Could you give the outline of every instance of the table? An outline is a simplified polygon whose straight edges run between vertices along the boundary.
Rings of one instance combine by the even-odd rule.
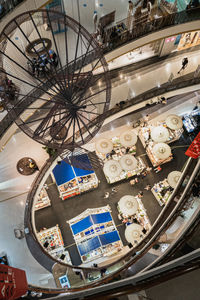
[[[27,157],[23,157],[25,158],[20,159],[17,164],[17,171],[21,174],[26,176],[34,174],[38,169],[37,170],[37,165],[35,161],[31,158]],[[31,168],[30,166],[30,162],[31,163],[35,165],[35,167]]]

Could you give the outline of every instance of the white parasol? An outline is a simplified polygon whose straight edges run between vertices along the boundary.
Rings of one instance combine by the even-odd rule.
[[[172,188],[175,188],[178,182],[181,175],[181,172],[177,171],[173,171],[169,173],[167,179],[167,180],[169,184]]]
[[[123,214],[127,216],[130,216],[135,214],[139,207],[138,203],[136,198],[130,195],[126,195],[122,197],[118,203],[119,208],[122,213]]]
[[[171,150],[170,146],[165,143],[157,143],[159,144],[155,144],[152,150],[154,154],[158,159],[163,160],[167,159],[171,154]]]
[[[123,156],[120,159],[120,164],[122,168],[123,169],[127,171],[135,170],[137,167],[138,162],[137,159],[130,154],[127,154]]]
[[[130,147],[136,144],[137,142],[137,136],[133,131],[129,130],[128,131],[124,131],[120,136],[120,143],[125,147]]]
[[[156,126],[158,127],[153,127],[151,131],[151,136],[152,140],[159,143],[164,142],[166,142],[167,141],[169,137],[169,133],[168,129],[162,126]]]
[[[127,241],[133,245],[136,243],[134,242],[139,242],[143,237],[143,233],[142,231],[143,227],[141,225],[137,224],[131,224],[126,227],[125,233],[125,237]]]
[[[108,160],[104,165],[103,170],[106,176],[114,178],[113,177],[119,176],[120,172],[121,174],[122,169],[118,161],[112,160]]]
[[[182,128],[183,127],[183,123],[181,118],[177,115],[170,115],[166,118],[165,122],[168,127],[173,130],[177,130]]]
[[[113,148],[113,144],[110,140],[103,138],[102,138],[98,140],[95,145],[96,147],[97,152],[104,154],[110,153],[111,152]]]

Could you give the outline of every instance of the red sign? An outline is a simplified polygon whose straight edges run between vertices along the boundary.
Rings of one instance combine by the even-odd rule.
[[[186,155],[196,159],[197,158],[200,156],[200,131],[194,140],[185,153]]]
[[[28,288],[25,271],[15,268],[6,265],[0,264],[0,299],[12,300],[17,299],[26,293]]]

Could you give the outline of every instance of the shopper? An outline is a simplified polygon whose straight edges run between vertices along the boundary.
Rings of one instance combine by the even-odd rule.
[[[132,179],[130,182],[130,183],[132,186],[136,183],[135,179]]]
[[[141,173],[141,177],[142,179],[146,177],[147,176],[147,172],[145,171]]]
[[[148,184],[144,189],[148,191],[149,190],[151,189],[151,186]]]
[[[94,27],[94,33],[96,33],[97,29],[97,17],[98,19],[97,13],[98,12],[94,11],[93,19]]]
[[[182,66],[180,70],[179,69],[178,74],[180,74],[180,72],[186,68],[188,64],[188,58],[186,57],[184,58],[183,58],[182,62]]]
[[[160,172],[162,169],[159,165],[158,167],[157,167],[154,169],[156,173]]]
[[[113,193],[116,193],[117,191],[115,187],[113,187],[112,190]]]
[[[105,192],[104,198],[109,198],[109,194],[110,196],[109,192]]]
[[[132,1],[128,1],[128,7],[127,20],[126,24],[128,31],[131,31],[132,27],[133,19],[133,10],[134,6]]]
[[[146,169],[147,173],[151,173],[150,172],[152,169],[152,167],[147,167]]]
[[[143,191],[139,191],[138,196],[140,198],[144,197],[143,196]]]

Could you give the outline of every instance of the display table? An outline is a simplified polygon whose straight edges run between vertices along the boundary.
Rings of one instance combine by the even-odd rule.
[[[41,230],[41,231],[37,233],[37,237],[40,243],[45,249],[49,254],[58,259],[61,261],[71,264],[72,264],[71,261],[69,254],[67,250],[65,250],[62,236],[58,225],[55,226],[48,229]]]
[[[43,187],[40,192],[36,201],[35,206],[34,204],[34,209],[35,211],[49,206],[51,205],[51,203],[47,193],[46,189]]]
[[[62,200],[78,195],[81,193],[98,187],[98,179],[94,171],[90,170],[85,170],[77,168],[74,167],[68,164],[64,161],[60,161],[62,162],[54,168],[53,171],[53,177],[54,177],[60,193]]]
[[[143,161],[139,156],[138,158],[138,164],[136,169],[134,170],[128,171],[122,170],[119,176],[113,177],[108,177],[106,174],[105,176],[107,180],[107,182],[111,184],[117,182],[121,181],[122,180],[131,178],[132,176],[139,175],[146,167],[145,163]]]
[[[146,152],[153,166],[156,167],[163,164],[168,162],[172,160],[173,158],[173,156],[171,155],[166,159],[162,160],[157,158],[154,154],[152,150],[153,146],[157,143],[151,142],[150,142],[146,149]]]
[[[20,159],[17,164],[17,170],[20,174],[28,176],[29,175],[31,175],[35,173],[37,169],[36,167],[37,167],[36,163],[33,159],[28,157],[23,157],[25,158]],[[34,167],[30,167],[30,164],[34,164],[36,166]]]
[[[171,194],[172,194],[173,188],[171,187],[170,186],[167,180],[168,179],[164,179],[164,180],[159,182],[155,184],[154,185],[151,190],[156,199],[160,205],[161,206],[166,205],[167,202]]]
[[[118,211],[120,215],[122,218],[122,222],[126,224],[130,224],[134,222],[134,219],[139,224],[147,231],[149,231],[151,228],[151,224],[147,214],[146,209],[145,209],[143,204],[141,200],[138,196],[134,196],[137,201],[139,207],[135,214],[131,216],[129,215],[124,215],[120,210],[119,206],[117,206]],[[128,222],[124,222],[125,219]]]
[[[115,251],[119,251],[123,246],[120,237],[113,220],[111,215],[111,211],[109,206],[99,208],[95,209],[88,209],[78,216],[68,221],[77,246],[78,251],[80,255],[82,262],[85,263],[106,255]]]
[[[148,147],[149,143],[152,143],[153,141],[151,138],[151,132],[152,128],[156,127],[157,126],[162,126],[168,129],[169,135],[169,137],[166,143],[169,144],[179,139],[183,132],[183,129],[176,130],[172,130],[166,126],[165,122],[160,123],[159,121],[155,126],[149,124],[149,125],[144,127],[140,127],[138,135],[141,142],[144,148]]]

